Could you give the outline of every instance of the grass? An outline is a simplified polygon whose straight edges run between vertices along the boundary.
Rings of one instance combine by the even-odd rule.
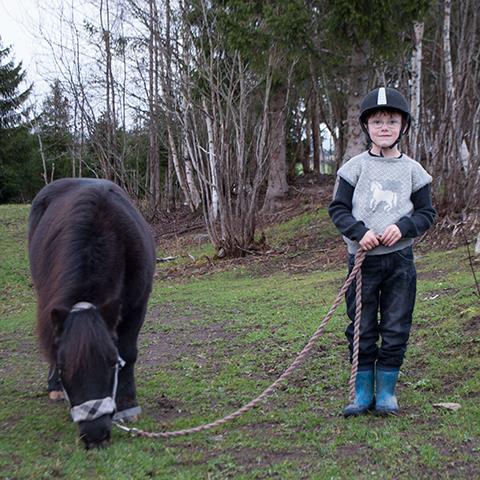
[[[347,421],[338,415],[346,401],[349,370],[344,339],[345,310],[342,304],[308,362],[264,404],[227,426],[217,430],[166,441],[131,438],[116,429],[109,449],[85,451],[79,441],[76,426],[69,421],[66,405],[49,403],[45,392],[46,366],[40,359],[34,334],[35,301],[29,278],[25,239],[28,207],[0,205],[0,478],[199,479],[257,479],[478,478],[480,474],[480,310],[465,249],[428,253],[417,260],[419,276],[416,313],[409,350],[399,382],[398,395],[403,414],[395,418],[363,417]],[[301,350],[326,313],[345,275],[344,268],[291,274],[279,271],[258,277],[245,262],[238,268],[190,279],[157,281],[151,298],[148,318],[140,339],[140,356],[137,372],[138,394],[144,413],[136,427],[151,430],[186,428],[216,419],[231,412],[254,397],[279,376]],[[311,230],[334,236],[334,232],[322,227],[325,213],[321,210],[273,228],[267,236],[276,245],[283,245]],[[434,408],[433,403],[458,402],[463,407],[456,412]]]
[[[308,236],[315,235],[317,239],[322,240],[332,236],[337,236],[337,232],[335,227],[328,217],[327,208],[319,208],[314,212],[309,212],[301,214],[281,223],[273,225],[265,230],[266,239],[272,247],[280,247],[304,236]]]

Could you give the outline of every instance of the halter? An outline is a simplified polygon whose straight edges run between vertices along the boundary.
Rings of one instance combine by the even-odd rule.
[[[116,410],[115,398],[118,384],[118,372],[125,364],[125,362],[119,355],[115,366],[114,381],[111,395],[101,399],[97,399],[89,400],[77,406],[72,406],[68,395],[65,389],[62,385],[64,395],[66,399],[70,404],[70,412],[73,422],[91,421],[104,415],[109,414],[113,414]],[[70,313],[73,313],[90,309],[97,309],[94,305],[88,302],[79,302],[72,307]]]

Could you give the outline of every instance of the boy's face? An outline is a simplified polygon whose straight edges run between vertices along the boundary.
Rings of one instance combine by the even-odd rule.
[[[402,114],[395,112],[377,112],[368,118],[367,123],[368,132],[373,143],[381,148],[388,148],[398,139],[402,126]]]

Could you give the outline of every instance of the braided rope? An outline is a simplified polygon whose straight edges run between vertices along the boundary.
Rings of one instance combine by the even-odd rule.
[[[136,437],[155,438],[153,439],[177,437],[212,429],[224,424],[246,413],[255,407],[276,390],[278,386],[286,380],[304,361],[317,341],[321,336],[325,327],[331,318],[341,302],[345,293],[352,282],[356,278],[357,292],[358,299],[358,288],[361,287],[361,266],[365,258],[366,252],[360,249],[356,254],[354,266],[347,279],[338,294],[335,301],[327,314],[317,329],[303,349],[297,356],[289,367],[267,388],[258,396],[234,412],[212,422],[190,428],[175,431],[159,432],[149,432],[134,428],[130,428],[117,422],[113,422],[117,427]],[[353,383],[355,383],[356,370],[358,369],[358,357],[352,364],[352,371]],[[356,315],[361,315],[361,304],[359,309],[358,304],[362,302],[357,302]],[[358,356],[358,344],[356,350]],[[358,323],[361,321],[358,317]],[[357,317],[355,320],[357,324]]]
[[[355,388],[356,378],[358,370],[359,356],[360,330],[360,325],[362,309],[362,302],[361,298],[362,288],[362,276],[360,268],[356,274],[355,278],[356,286],[355,310],[354,331],[352,365],[349,383],[349,400],[352,404],[355,399]]]

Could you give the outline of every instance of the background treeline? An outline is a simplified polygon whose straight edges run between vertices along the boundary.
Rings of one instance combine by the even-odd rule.
[[[414,119],[412,130],[401,148],[422,163],[434,177],[435,205],[444,219],[477,215],[480,186],[480,30],[477,0],[352,0],[97,0],[84,3],[81,11],[60,1],[45,3],[46,24],[39,25],[42,42],[49,45],[50,55],[44,66],[52,87],[43,103],[35,105],[29,99],[30,89],[22,89],[23,67],[11,61],[9,46],[0,46],[0,202],[28,201],[44,183],[65,176],[95,176],[112,179],[132,194],[150,219],[160,210],[186,205],[192,210],[201,209],[212,243],[227,254],[239,254],[254,247],[255,221],[260,210],[271,211],[280,208],[292,177],[300,171],[333,174],[341,163],[367,147],[358,122],[359,104],[366,91],[381,85],[397,87],[409,97]]]

